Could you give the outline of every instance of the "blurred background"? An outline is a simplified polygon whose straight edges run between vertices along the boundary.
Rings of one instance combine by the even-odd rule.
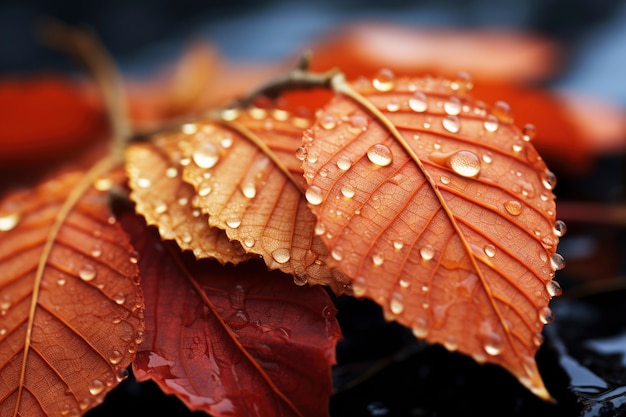
[[[545,329],[546,342],[538,356],[541,372],[560,405],[551,407],[530,395],[502,370],[473,363],[469,358],[415,341],[410,332],[392,323],[385,322],[373,302],[337,299],[345,339],[338,345],[338,365],[334,373],[337,392],[331,402],[331,416],[457,416],[461,413],[516,416],[626,416],[626,247],[626,173],[624,161],[626,145],[626,2],[617,0],[520,0],[508,3],[496,0],[382,1],[215,1],[110,0],[101,2],[74,0],[5,0],[0,3],[0,81],[52,72],[71,74],[81,73],[72,59],[39,43],[35,27],[45,16],[94,29],[126,77],[135,81],[135,116],[140,121],[206,106],[211,100],[182,101],[177,111],[158,103],[180,99],[165,87],[172,78],[158,78],[158,70],[181,60],[195,42],[213,48],[201,64],[223,64],[244,74],[242,90],[295,59],[310,45],[320,49],[320,68],[341,63],[353,76],[389,62],[400,73],[438,71],[448,76],[467,69],[476,82],[476,97],[492,101],[501,96],[512,101],[516,121],[538,123],[537,147],[557,176],[557,217],[567,221],[569,231],[558,246],[569,266],[556,274],[565,294],[552,302],[557,320]],[[110,394],[104,405],[90,412],[89,416],[128,415],[154,410],[171,415],[185,415],[186,409],[172,397],[164,398],[153,384],[133,384],[132,379]],[[192,71],[191,89],[216,86]],[[11,102],[0,98],[0,139],[5,135],[1,113],[7,113]],[[9,163],[13,156],[3,159],[0,148],[0,165]]]

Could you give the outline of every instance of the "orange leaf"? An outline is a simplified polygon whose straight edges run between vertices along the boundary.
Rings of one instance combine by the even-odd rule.
[[[56,174],[30,192],[15,192],[0,200],[0,407],[5,415],[78,415],[102,402],[106,393],[127,376],[126,368],[134,358],[137,345],[143,337],[143,302],[134,252],[127,237],[107,208],[107,194],[91,186],[96,176],[77,171]],[[109,187],[115,178],[98,178],[94,185],[100,189]]]
[[[182,250],[191,250],[197,258],[213,257],[222,263],[231,262],[235,264],[250,258],[243,250],[239,243],[230,241],[222,229],[208,227],[207,216],[191,204],[195,194],[194,188],[189,184],[183,182],[180,175],[182,165],[173,163],[165,152],[175,153],[177,145],[173,143],[163,143],[161,148],[149,143],[131,144],[126,151],[126,168],[131,189],[130,197],[136,204],[136,210],[145,217],[148,224],[158,226],[162,239],[174,239]]]
[[[318,225],[338,267],[353,280],[354,295],[370,297],[382,306],[387,316],[413,329],[415,335],[470,355],[479,362],[490,362],[503,366],[540,397],[549,398],[533,358],[540,344],[543,325],[550,320],[549,299],[558,292],[553,271],[563,259],[555,251],[558,238],[555,228],[554,178],[530,142],[533,132],[522,133],[511,122],[510,110],[503,104],[488,109],[467,97],[467,85],[438,79],[396,79],[384,71],[370,83],[363,80],[353,88],[336,78],[335,89],[342,94],[321,112],[317,123],[305,136],[304,145],[309,156],[304,160],[304,173],[310,185],[305,194],[319,221]]]
[[[315,217],[308,207],[302,192],[306,183],[302,176],[301,161],[296,158],[295,151],[301,143],[301,131],[310,125],[310,119],[292,116],[283,110],[269,110],[253,107],[249,111],[229,110],[223,112],[221,122],[200,122],[183,125],[180,131],[157,135],[152,141],[181,166],[183,179],[194,186],[197,194],[192,200],[192,204],[208,214],[209,225],[224,230],[229,238],[240,242],[247,252],[261,255],[269,267],[294,275],[296,283],[330,285],[338,294],[345,291],[348,280],[335,270],[326,267],[328,252],[320,238],[314,234]]]
[[[328,404],[332,389],[330,367],[335,361],[335,345],[341,334],[335,316],[336,311],[327,293],[320,287],[297,287],[285,276],[276,271],[268,272],[258,260],[236,266],[222,266],[210,260],[196,261],[164,242],[137,217],[123,214],[120,219],[133,238],[133,242],[143,255],[139,264],[143,277],[142,283],[146,298],[146,341],[141,347],[133,368],[138,381],[153,379],[166,393],[175,394],[191,409],[205,411],[216,417],[237,415],[328,416]]]

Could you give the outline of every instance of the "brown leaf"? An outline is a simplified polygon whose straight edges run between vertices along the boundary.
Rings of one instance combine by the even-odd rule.
[[[175,240],[181,249],[192,251],[197,258],[213,257],[222,263],[230,262],[238,263],[251,257],[243,251],[240,243],[230,241],[223,230],[208,226],[207,216],[191,204],[196,194],[192,186],[184,182],[181,177],[182,165],[177,161],[171,161],[168,155],[176,152],[177,143],[162,143],[160,147],[150,143],[131,144],[126,151],[126,169],[131,190],[130,198],[136,203],[136,210],[145,217],[148,224],[158,226],[161,238]]]
[[[270,269],[278,269],[295,276],[294,281],[302,286],[306,283],[328,285],[338,294],[346,291],[347,279],[337,271],[326,267],[328,252],[322,240],[314,234],[315,218],[302,195],[306,183],[302,176],[301,161],[296,158],[295,152],[301,142],[301,132],[311,124],[309,119],[293,116],[282,110],[270,110],[254,107],[248,111],[230,110],[223,112],[221,122],[202,122],[186,124],[178,131],[155,136],[153,142],[182,166],[183,179],[194,186],[197,194],[192,200],[193,205],[209,215],[209,225],[224,230],[230,239],[238,241],[247,252],[261,255]]]
[[[328,403],[332,390],[330,367],[335,361],[335,344],[341,336],[335,316],[336,311],[327,293],[320,287],[296,287],[287,276],[274,271],[270,273],[258,260],[235,266],[222,266],[210,260],[196,261],[164,242],[137,217],[123,214],[120,219],[133,238],[133,243],[143,255],[139,264],[143,277],[142,283],[146,300],[146,342],[142,344],[133,368],[139,381],[153,379],[165,392],[176,395],[192,410],[203,410],[216,417],[237,415],[328,416]]]
[[[416,336],[472,356],[478,362],[491,362],[505,367],[538,396],[549,399],[533,358],[541,342],[542,326],[552,318],[547,302],[560,291],[552,279],[563,260],[555,251],[559,233],[555,228],[554,178],[529,141],[535,132],[522,132],[513,125],[509,109],[502,102],[489,109],[468,97],[466,84],[436,79],[396,79],[384,71],[371,82],[363,80],[355,85],[357,93],[339,80],[334,86],[342,94],[321,112],[317,123],[305,136],[304,144],[309,156],[304,163],[304,173],[310,185],[305,194],[319,221],[318,225],[338,267],[353,280],[354,294],[375,299],[383,308],[387,317],[412,328]]]
[[[81,171],[71,171],[53,176],[33,190],[11,193],[0,201],[0,407],[3,415],[45,416],[54,415],[79,415],[103,401],[105,395],[127,376],[126,368],[134,358],[137,345],[143,337],[143,298],[138,282],[137,260],[127,237],[107,208],[107,194],[100,190],[111,187],[115,177],[99,177],[91,188],[92,175]]]

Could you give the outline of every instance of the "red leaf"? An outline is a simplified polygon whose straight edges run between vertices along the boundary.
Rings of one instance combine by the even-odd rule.
[[[290,278],[278,272],[267,272],[262,263],[253,262],[235,267],[223,267],[215,261],[194,261],[188,252],[182,256],[177,248],[161,242],[155,230],[148,230],[140,219],[125,214],[121,219],[142,256],[139,263],[146,303],[146,340],[141,346],[134,368],[138,381],[154,379],[165,392],[177,395],[190,409],[203,410],[216,416],[239,415],[323,416],[328,414],[328,402],[331,391],[330,366],[335,362],[334,349],[341,332],[334,317],[336,311],[326,292],[320,287],[296,287]]]

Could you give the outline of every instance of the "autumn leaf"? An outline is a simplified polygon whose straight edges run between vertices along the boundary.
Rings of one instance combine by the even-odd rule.
[[[170,155],[170,164],[175,167],[184,181],[194,186],[196,194],[190,201],[192,205],[208,215],[208,225],[225,231],[229,239],[239,242],[246,252],[261,255],[270,269],[277,269],[295,276],[294,281],[300,285],[307,283],[328,285],[337,293],[345,293],[348,283],[347,278],[337,271],[326,267],[328,252],[322,240],[314,233],[315,217],[309,208],[303,194],[306,182],[302,176],[301,161],[294,155],[300,144],[302,131],[310,125],[310,120],[303,117],[296,117],[283,110],[252,107],[247,110],[231,109],[223,111],[217,119],[185,124],[178,130],[157,135],[151,139],[152,144],[137,144],[130,148],[130,159],[127,164],[131,177],[137,179],[130,182],[138,211],[151,220],[160,216],[154,212],[156,207],[141,199],[144,194],[139,179],[152,177],[152,165],[132,158],[133,152],[152,153],[159,152]],[[158,188],[150,193],[163,195]],[[192,240],[198,239],[197,234],[189,234]]]
[[[362,80],[351,86],[338,76],[333,80],[338,97],[321,111],[314,127],[305,133],[303,143],[308,156],[304,159],[304,175],[309,183],[305,197],[319,219],[316,228],[328,246],[336,266],[353,280],[354,295],[373,299],[383,307],[386,316],[412,329],[416,336],[472,356],[476,361],[494,363],[507,369],[540,398],[549,399],[533,357],[542,341],[542,326],[551,320],[549,299],[560,292],[553,273],[564,265],[562,257],[554,252],[564,225],[555,221],[554,177],[530,142],[536,132],[529,130],[521,131],[513,125],[509,107],[501,102],[488,107],[469,98],[470,81],[428,78],[395,78],[390,71],[382,71],[370,82]]]
[[[136,254],[127,237],[108,208],[108,197],[105,191],[119,181],[119,175],[106,175],[109,160],[104,160],[88,172],[78,170],[56,173],[30,191],[14,191],[0,200],[0,406],[3,415],[49,416],[54,415],[79,415],[102,402],[106,394],[128,375],[126,368],[134,358],[138,343],[143,339],[143,297],[139,286]]]
[[[164,241],[139,218],[128,214],[121,216],[121,221],[132,237],[133,243],[142,254],[139,266],[143,275],[142,283],[146,300],[146,341],[141,346],[133,368],[138,381],[153,380],[167,393],[176,394],[191,410],[203,410],[215,416],[250,415],[314,416],[328,415],[328,402],[331,392],[330,366],[335,362],[335,343],[341,337],[332,301],[321,287],[296,287],[290,278],[277,272],[268,272],[263,264],[257,261],[235,266],[224,266],[209,260],[196,261]]]

